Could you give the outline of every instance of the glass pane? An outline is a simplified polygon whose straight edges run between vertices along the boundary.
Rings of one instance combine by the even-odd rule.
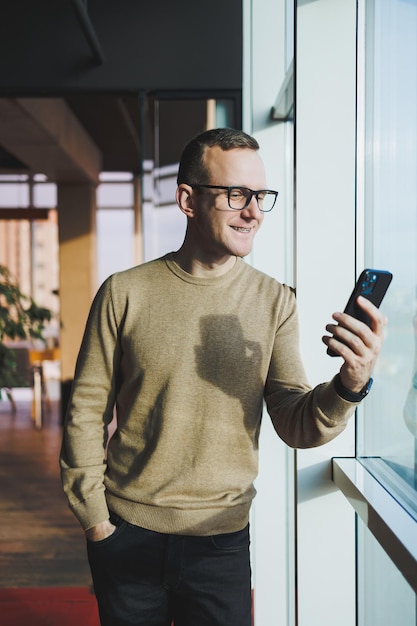
[[[48,208],[52,208],[57,206],[57,193],[56,184],[52,183],[42,183],[33,185],[34,205],[35,207]]]
[[[416,596],[411,588],[382,548],[360,519],[358,519],[358,555],[360,564],[358,574],[358,626],[391,626],[395,625],[402,626],[416,626]]]
[[[175,250],[179,249],[183,241],[186,227],[186,219],[177,206],[178,205],[165,206],[161,208],[155,208],[151,203],[144,203],[144,257],[145,261],[153,259]]]
[[[29,204],[29,185],[26,183],[6,183],[1,186],[0,201],[0,207],[14,208],[23,207],[27,207]]]
[[[365,116],[365,266],[389,270],[393,273],[393,281],[382,307],[389,320],[385,342],[375,372],[374,388],[365,403],[363,419],[359,420],[358,452],[361,457],[373,457],[370,469],[379,480],[387,480],[398,498],[417,511],[417,499],[415,495],[417,416],[417,188],[416,180],[417,160],[417,3],[400,0],[366,3]]]
[[[106,183],[108,182],[99,184],[97,191],[97,203],[99,207],[132,207],[133,203],[133,185],[130,183]]]
[[[132,209],[116,209],[114,210],[105,209],[97,211],[96,219],[97,221],[97,242],[98,264],[98,279],[100,284],[112,273],[132,267],[133,263],[133,243],[134,221],[134,214]]]

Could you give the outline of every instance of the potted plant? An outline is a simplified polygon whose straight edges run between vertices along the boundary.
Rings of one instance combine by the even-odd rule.
[[[7,267],[0,265],[0,393],[3,388],[15,409],[15,406],[10,391],[12,387],[24,386],[28,385],[22,378],[18,371],[15,351],[7,344],[14,340],[41,339],[46,322],[51,321],[52,313],[49,309],[39,306],[34,302],[33,298],[22,293],[15,279]]]

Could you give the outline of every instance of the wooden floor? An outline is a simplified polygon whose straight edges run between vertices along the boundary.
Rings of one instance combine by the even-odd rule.
[[[61,437],[58,394],[52,394],[51,411],[40,430],[35,428],[31,415],[31,390],[18,390],[15,394],[17,409],[15,416],[11,413],[10,404],[3,394],[0,404],[0,587],[35,587],[90,586],[91,582],[85,550],[84,536],[80,526],[69,510],[60,485],[58,459]]]

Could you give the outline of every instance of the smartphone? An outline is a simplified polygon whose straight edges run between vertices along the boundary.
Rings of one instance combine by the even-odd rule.
[[[356,303],[358,296],[362,296],[368,299],[377,307],[379,307],[392,280],[392,274],[388,271],[372,269],[365,269],[360,275],[345,307],[344,312],[352,316],[370,326],[371,322],[369,317]],[[340,356],[328,348],[327,353],[331,356]]]

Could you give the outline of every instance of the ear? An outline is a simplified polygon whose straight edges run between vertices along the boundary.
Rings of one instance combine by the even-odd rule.
[[[182,182],[178,187],[176,191],[176,201],[181,211],[185,214],[187,218],[193,218],[195,213],[194,206],[194,202],[193,191],[192,187]]]

